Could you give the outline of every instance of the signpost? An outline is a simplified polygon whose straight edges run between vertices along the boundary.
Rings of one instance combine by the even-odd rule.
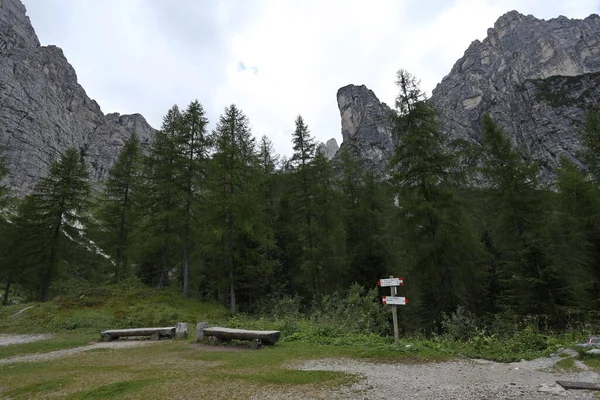
[[[399,340],[399,334],[397,314],[397,305],[404,305],[408,304],[408,299],[404,297],[397,297],[397,286],[403,286],[403,279],[391,276],[390,275],[390,279],[386,278],[378,280],[378,285],[381,287],[390,287],[391,291],[391,296],[382,296],[382,303],[392,305],[392,310],[394,330],[395,343],[398,344]]]

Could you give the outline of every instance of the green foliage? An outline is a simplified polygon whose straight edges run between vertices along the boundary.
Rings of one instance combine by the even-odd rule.
[[[465,341],[472,337],[476,332],[477,328],[477,324],[473,315],[463,307],[459,306],[456,311],[449,315],[444,313],[442,316],[443,319],[441,324],[445,334],[455,340]]]
[[[87,219],[89,187],[87,167],[81,162],[79,152],[72,148],[67,150],[60,159],[52,164],[49,175],[40,179],[31,194],[21,203],[19,214],[10,230],[13,250],[8,260],[13,266],[31,270],[42,279],[33,284],[41,290],[41,301],[48,301],[50,285],[62,267],[66,267],[82,255],[74,250],[79,249],[87,250],[89,242],[85,234]],[[78,271],[84,275],[86,271]]]
[[[472,305],[480,287],[466,283],[476,281],[477,265],[481,250],[475,232],[466,215],[465,207],[458,198],[456,191],[457,177],[461,175],[456,171],[457,157],[446,145],[446,137],[441,131],[436,111],[424,98],[413,77],[402,69],[398,74],[398,83],[400,90],[397,102],[397,112],[393,117],[393,132],[397,141],[397,146],[389,164],[390,182],[397,206],[395,223],[398,228],[398,246],[401,251],[402,267],[418,288],[415,304],[420,310],[412,315],[412,319],[422,317],[421,323],[429,329],[438,328],[442,313],[451,311],[460,305]]]
[[[122,279],[130,274],[127,262],[131,239],[131,234],[135,227],[137,214],[136,193],[140,185],[141,155],[140,143],[134,132],[125,143],[119,154],[116,162],[109,171],[105,187],[103,200],[98,215],[104,231],[103,239],[101,243],[104,249],[113,256],[114,270],[114,281],[118,283]]]

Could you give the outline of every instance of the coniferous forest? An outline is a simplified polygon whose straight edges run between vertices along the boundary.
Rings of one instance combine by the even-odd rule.
[[[392,118],[397,145],[385,176],[374,175],[355,157],[350,145],[344,145],[332,162],[318,152],[308,122],[298,115],[291,137],[293,156],[279,158],[267,137],[254,137],[248,116],[234,104],[225,108],[211,132],[203,106],[196,100],[181,109],[176,105],[167,111],[151,145],[143,146],[134,134],[127,140],[104,183],[91,182],[79,150],[68,149],[26,197],[17,199],[5,186],[0,189],[0,277],[5,305],[13,301],[48,301],[66,285],[101,285],[135,278],[155,288],[177,288],[183,297],[224,304],[233,312],[252,312],[284,297],[294,298],[307,310],[325,296],[346,291],[355,284],[372,290],[379,279],[392,275],[405,278],[400,294],[410,299],[410,305],[399,310],[404,331],[439,332],[447,315],[467,314],[482,324],[532,319],[554,330],[600,320],[600,115],[592,110],[580,130],[587,165],[584,169],[563,159],[554,184],[542,184],[538,179],[540,166],[517,149],[489,115],[481,120],[482,147],[460,142],[448,143],[436,114],[412,75],[400,69],[397,82],[399,92]],[[0,179],[9,171],[1,164]]]

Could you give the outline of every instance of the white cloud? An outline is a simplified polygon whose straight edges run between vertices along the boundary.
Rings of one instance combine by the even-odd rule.
[[[251,1],[123,0],[24,0],[42,44],[55,44],[63,48],[89,95],[97,100],[105,112],[142,113],[154,126],[159,127],[163,115],[173,103],[183,107],[196,97],[203,104],[213,125],[226,106],[234,102],[247,114],[255,136],[269,135],[279,153],[291,155],[291,135],[296,115],[302,114],[313,134],[321,141],[334,137],[341,142],[339,113],[337,109],[336,91],[347,84],[364,84],[375,92],[381,100],[393,105],[396,89],[393,84],[396,70],[405,68],[420,78],[424,89],[430,92],[475,39],[481,40],[500,15],[512,9],[546,19],[563,15],[579,19],[600,10],[596,0],[398,0],[255,0]]]

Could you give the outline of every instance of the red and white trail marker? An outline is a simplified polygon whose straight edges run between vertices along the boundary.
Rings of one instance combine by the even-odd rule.
[[[400,276],[400,278],[396,277],[389,277],[391,278],[386,278],[378,280],[378,285],[381,287],[403,286],[403,280]]]
[[[392,305],[404,305],[408,304],[408,299],[405,297],[386,296],[382,296],[382,302],[383,304]]]

